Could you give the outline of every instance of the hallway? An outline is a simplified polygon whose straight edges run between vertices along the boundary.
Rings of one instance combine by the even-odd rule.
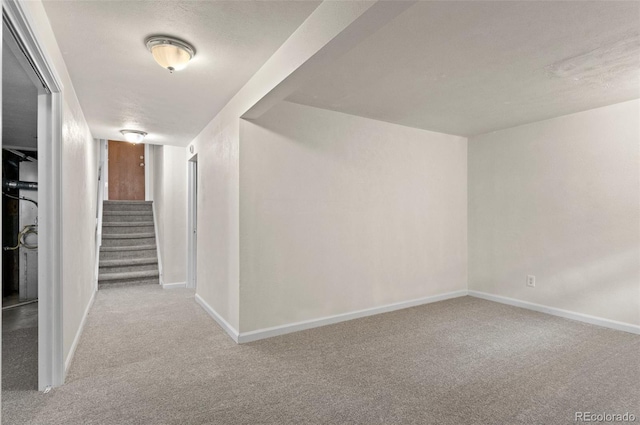
[[[65,385],[45,394],[32,391],[15,391],[3,393],[3,424],[145,424],[226,424],[371,423],[530,423],[532,417],[542,423],[557,422],[565,416],[569,423],[577,406],[627,409],[637,401],[640,340],[633,335],[469,297],[459,298],[237,346],[194,301],[194,291],[187,289],[164,290],[154,285],[100,289],[89,317]]]

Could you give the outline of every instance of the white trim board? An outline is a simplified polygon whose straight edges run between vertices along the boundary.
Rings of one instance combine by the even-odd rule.
[[[436,302],[468,295],[467,290],[461,290],[443,294],[410,300],[367,309],[330,316],[299,322],[268,328],[242,333],[240,333],[234,328],[197,294],[195,295],[195,299],[203,308],[231,337],[236,343],[246,343],[277,336],[328,325],[403,309]]]
[[[94,289],[98,291],[100,253],[100,249],[102,244],[103,211],[105,188],[105,169],[107,165],[107,151],[108,141],[105,139],[93,139],[98,142],[100,147],[99,162],[99,167],[97,197],[96,237],[95,246],[94,285]]]
[[[194,155],[188,162],[188,206],[187,210],[188,214],[187,219],[187,287],[196,288],[197,282],[197,183],[197,155]]]
[[[81,336],[84,330],[88,315],[90,310],[94,303],[97,292],[98,289],[94,290],[87,306],[83,314],[83,317],[77,332],[75,336],[68,355],[65,361],[64,376],[64,380],[66,380],[66,376],[69,370],[71,363],[73,359]]]
[[[225,330],[233,340],[237,343],[239,342],[239,334],[237,330],[232,326],[221,316],[205,301],[197,294],[195,294],[195,299],[198,304],[221,326],[223,330]]]
[[[640,326],[625,323],[560,309],[476,291],[461,290],[448,293],[417,299],[351,312],[268,328],[247,332],[240,333],[225,320],[196,293],[195,297],[196,301],[229,334],[234,341],[241,344],[286,334],[370,316],[436,302],[469,295],[478,298],[539,312],[635,334],[640,334]]]
[[[635,334],[640,334],[640,326],[630,324],[580,313],[570,311],[538,304],[528,302],[506,297],[491,294],[478,291],[469,290],[468,295],[478,298],[535,311],[573,320],[579,321],[612,329],[623,331]]]
[[[150,144],[144,144],[144,165],[145,171],[144,169],[145,175],[145,201],[149,201],[153,200],[151,190],[151,171],[150,148]]]
[[[164,288],[163,270],[162,255],[161,256],[160,242],[158,230],[158,226],[157,215],[154,201],[152,201],[152,210],[154,226],[154,230],[155,236],[158,265],[159,279],[159,284]]]
[[[186,282],[175,282],[173,283],[162,283],[162,288],[165,289],[184,288],[186,287]]]
[[[263,329],[248,332],[240,333],[238,339],[238,343],[245,343],[304,330],[310,329],[351,320],[375,315],[445,300],[464,296],[468,295],[466,290],[461,290],[443,294],[405,301],[357,311],[314,319]]]

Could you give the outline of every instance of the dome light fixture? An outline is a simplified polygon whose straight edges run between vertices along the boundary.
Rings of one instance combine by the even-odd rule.
[[[170,73],[177,70],[181,70],[185,68],[190,60],[195,56],[195,51],[194,47],[184,41],[168,36],[157,35],[149,37],[145,41],[146,47],[152,54],[157,63],[164,68],[168,69]]]
[[[126,129],[120,131],[123,136],[124,136],[125,140],[131,143],[136,144],[142,142],[147,134],[147,133],[142,131],[136,130],[126,130]]]

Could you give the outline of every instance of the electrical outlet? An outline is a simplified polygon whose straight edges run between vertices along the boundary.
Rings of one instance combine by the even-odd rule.
[[[528,287],[535,287],[535,276],[533,275],[529,275],[528,274],[526,283]]]

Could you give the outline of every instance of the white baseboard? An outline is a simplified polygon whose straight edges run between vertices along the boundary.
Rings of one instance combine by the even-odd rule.
[[[161,285],[163,289],[186,288],[186,282],[176,282],[174,283],[162,283],[162,285]]]
[[[240,333],[236,342],[245,343],[304,330],[328,325],[355,319],[407,308],[459,297],[467,295],[467,289],[443,294],[400,302],[372,308],[325,317],[263,329],[248,332]]]
[[[89,301],[87,306],[83,314],[83,317],[72,344],[68,355],[65,361],[64,378],[63,383],[65,379],[74,356],[81,336],[83,332],[89,312],[94,303],[97,291],[98,290],[94,290]]]
[[[635,334],[640,334],[640,326],[630,324],[566,310],[528,302],[506,297],[491,294],[478,291],[469,290],[468,295],[479,298],[500,303],[531,310],[565,318],[583,322]]]
[[[237,343],[239,342],[239,334],[237,330],[232,326],[221,316],[205,301],[197,294],[195,294],[195,299],[198,304],[221,326],[223,330],[225,330],[233,340]]]

